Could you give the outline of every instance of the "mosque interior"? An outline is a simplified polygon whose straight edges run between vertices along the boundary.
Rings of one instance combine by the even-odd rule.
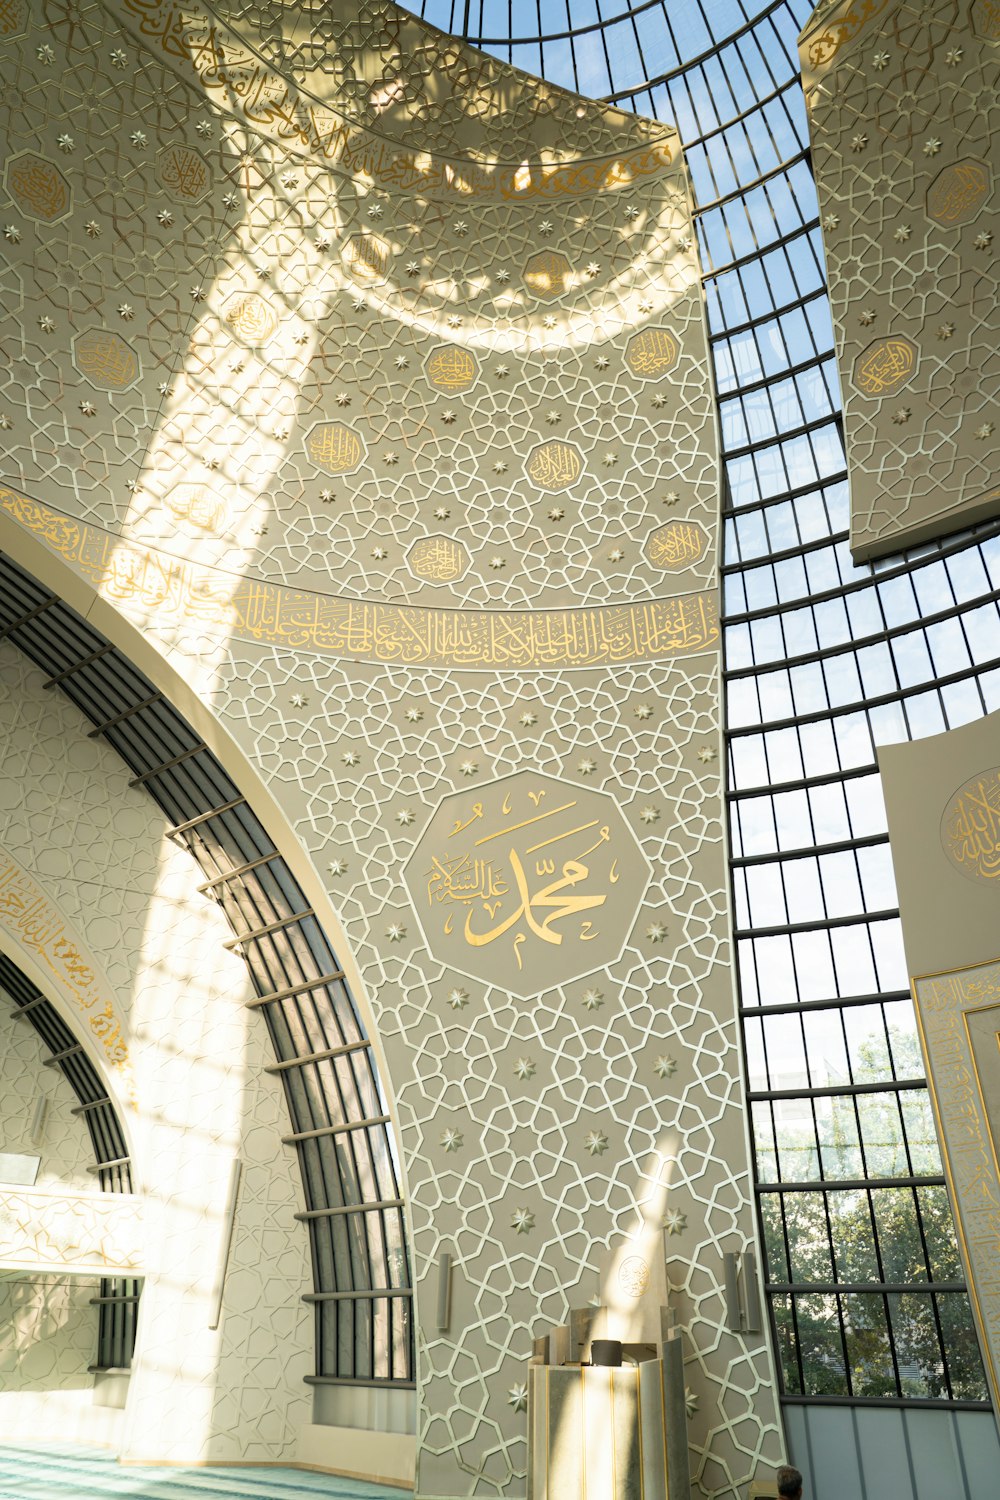
[[[453,1500],[772,1500],[783,1464],[800,1469],[806,1499],[981,1500],[1000,1473],[1000,307],[997,254],[1000,7],[991,0],[444,0],[0,0],[0,1499],[232,1497]]]

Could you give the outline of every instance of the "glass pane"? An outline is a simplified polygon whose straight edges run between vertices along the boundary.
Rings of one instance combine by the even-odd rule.
[[[838,1087],[850,1082],[846,1049],[840,1011],[831,1009],[806,1012],[802,1015],[805,1033],[811,1083],[813,1087]]]
[[[855,1179],[864,1176],[864,1165],[860,1147],[853,1100],[847,1096],[815,1100],[817,1126],[822,1150],[823,1176],[829,1179]]]
[[[811,1282],[828,1283],[833,1280],[833,1266],[823,1193],[800,1192],[783,1195],[791,1274],[790,1279],[795,1283]]]
[[[909,1294],[898,1296],[890,1295],[888,1299],[889,1312],[899,1368],[900,1392],[904,1396],[935,1399],[947,1399],[948,1393],[933,1298],[928,1295]]]
[[[774,1134],[770,1108],[769,1104],[757,1102],[751,1105],[751,1111],[758,1180],[762,1182],[772,1182],[778,1180],[777,1154],[774,1141]]]
[[[801,1020],[797,1014],[782,1014],[765,1018],[765,1033],[771,1088],[777,1090],[809,1086]]]
[[[905,1149],[901,1123],[899,1098],[895,1093],[857,1095],[856,1101],[868,1174],[875,1177],[907,1175],[910,1169]]]
[[[793,1298],[787,1294],[774,1295],[772,1304],[779,1361],[780,1359],[783,1391],[790,1394],[802,1394],[797,1357],[799,1344],[793,1312]]]
[[[778,1193],[761,1194],[760,1204],[765,1260],[765,1275],[767,1280],[774,1282],[786,1282],[791,1279],[786,1251],[782,1215],[782,1198]]]
[[[985,1401],[988,1397],[985,1375],[974,1328],[968,1296],[964,1293],[938,1294],[936,1299],[943,1335],[945,1351],[954,1399]]]
[[[937,1175],[943,1170],[929,1095],[926,1090],[915,1090],[902,1093],[900,1099],[913,1173],[918,1174]]]
[[[782,1181],[809,1181],[819,1176],[819,1162],[812,1116],[808,1100],[775,1101],[772,1105]]]
[[[921,1221],[933,1278],[937,1281],[964,1281],[964,1272],[961,1262],[950,1204],[945,1186],[923,1186],[917,1190]]]
[[[837,1279],[847,1283],[879,1282],[880,1275],[868,1195],[866,1191],[828,1193],[828,1199]]]
[[[925,1070],[919,1042],[913,1003],[908,999],[885,1003],[884,1012],[896,1077],[900,1079],[923,1078]]]
[[[804,1379],[804,1394],[847,1396],[849,1391],[837,1300],[833,1295],[806,1294],[795,1298],[796,1319]]]
[[[913,1189],[909,1188],[883,1188],[872,1190],[871,1195],[885,1280],[892,1285],[927,1280],[927,1270]]]
[[[883,1296],[874,1294],[846,1294],[841,1299],[853,1394],[863,1397],[895,1396],[897,1389]]]
[[[876,1082],[892,1076],[882,1008],[879,1004],[853,1007],[843,1011],[844,1024],[847,1035],[853,1083]]]

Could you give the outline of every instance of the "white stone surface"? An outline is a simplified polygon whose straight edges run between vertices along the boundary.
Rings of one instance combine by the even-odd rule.
[[[70,1113],[79,1101],[61,1071],[41,1066],[49,1051],[27,1019],[16,1020],[11,1013],[14,1003],[0,986],[0,1151],[40,1156],[36,1186],[58,1185],[92,1191],[95,1179],[85,1169],[94,1162],[93,1150],[84,1120]],[[37,1100],[44,1095],[48,1102],[44,1128],[36,1144],[30,1132]]]
[[[309,1415],[310,1319],[300,1297],[308,1282],[307,1232],[292,1216],[301,1207],[293,1161],[279,1137],[288,1128],[279,1083],[261,1072],[270,1055],[263,1019],[242,1005],[251,989],[243,962],[221,947],[230,934],[218,908],[193,891],[200,877],[188,855],[164,838],[165,820],[145,793],[127,787],[128,770],[108,748],[86,738],[87,722],[62,695],[42,690],[42,675],[6,643],[0,654],[0,847],[35,881],[80,949],[94,955],[117,1015],[123,1018],[136,1094],[135,1108],[121,1097],[122,1084],[82,1028],[79,1006],[52,975],[51,997],[102,1069],[132,1143],[136,1188],[145,1195],[149,1253],[136,1358],[125,1412],[97,1417],[92,1433],[112,1443],[120,1432],[128,1457],[177,1461],[294,1459],[299,1428]],[[67,1291],[35,1300],[8,1377],[0,1382],[0,1426],[26,1410],[39,1430],[60,1431],[67,1398],[40,1373],[24,1389],[20,1372],[34,1370],[33,1333],[55,1320],[70,1330],[53,1349],[61,1379],[82,1379],[90,1402],[92,1378],[84,1373],[96,1347],[96,1312]],[[24,1096],[37,1090],[41,1073],[58,1106],[49,1111],[53,1135],[43,1154],[48,1184],[95,1185],[81,1170],[93,1159],[88,1142],[63,1121],[73,1097],[58,1073],[39,1067],[45,1050],[21,1020],[6,1067],[30,1066],[4,1106],[10,1142],[23,1142]],[[210,1331],[227,1185],[234,1156],[245,1163],[220,1326]],[[10,957],[41,983],[36,956],[5,929]]]

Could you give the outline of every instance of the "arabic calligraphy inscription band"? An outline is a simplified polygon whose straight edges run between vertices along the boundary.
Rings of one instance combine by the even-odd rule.
[[[81,572],[109,601],[156,610],[160,621],[169,617],[199,625],[215,625],[236,637],[269,644],[391,664],[496,670],[575,668],[664,659],[714,650],[719,638],[717,595],[711,590],[640,603],[578,609],[500,612],[425,608],[341,598],[294,589],[186,563],[163,552],[136,547],[99,528],[72,519],[6,488],[0,488],[0,507]]]

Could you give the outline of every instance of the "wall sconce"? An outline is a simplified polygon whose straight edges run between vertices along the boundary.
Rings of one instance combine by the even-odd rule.
[[[740,1254],[733,1252],[724,1252],[724,1279],[727,1314],[727,1325],[731,1331],[743,1333],[757,1333],[761,1331],[761,1307],[755,1253],[751,1249]]]
[[[34,1146],[39,1146],[44,1138],[49,1106],[49,1096],[41,1093],[36,1100],[29,1133],[30,1142]]]
[[[436,1327],[438,1331],[447,1331],[450,1323],[450,1306],[452,1255],[446,1251],[442,1251],[439,1256],[438,1267],[438,1289]]]

